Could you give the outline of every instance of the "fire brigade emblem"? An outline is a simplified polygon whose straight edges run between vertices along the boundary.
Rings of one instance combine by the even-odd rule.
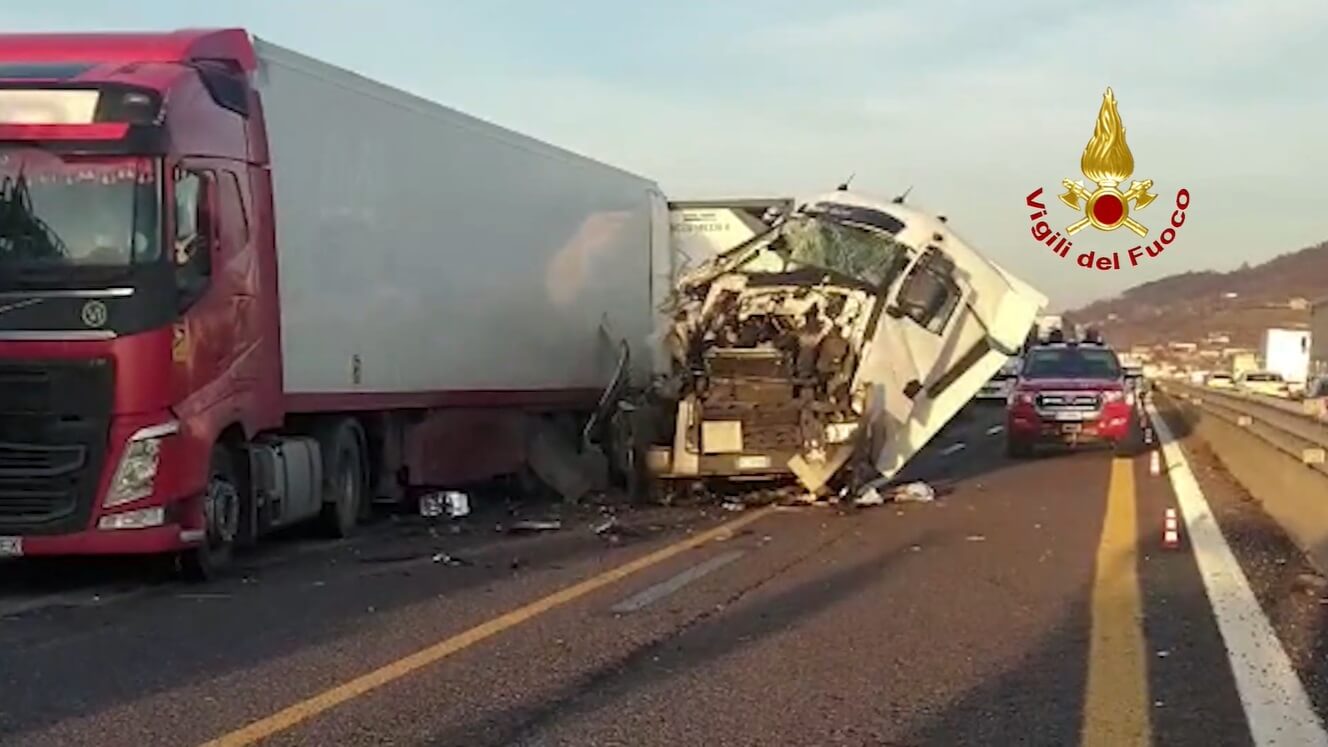
[[[1064,229],[1069,236],[1090,225],[1102,231],[1112,231],[1124,225],[1142,238],[1149,229],[1130,216],[1131,208],[1136,211],[1143,210],[1157,198],[1149,192],[1154,180],[1133,181],[1127,190],[1121,191],[1120,186],[1134,171],[1134,160],[1126,141],[1126,132],[1117,108],[1117,103],[1111,88],[1107,88],[1097,119],[1094,132],[1081,157],[1081,169],[1084,176],[1097,187],[1091,193],[1081,182],[1065,179],[1061,182],[1067,191],[1059,196],[1062,202],[1073,209],[1084,213],[1084,217]]]

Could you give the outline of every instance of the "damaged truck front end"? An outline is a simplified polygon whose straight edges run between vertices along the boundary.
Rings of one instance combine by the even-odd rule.
[[[673,369],[655,388],[655,400],[674,415],[647,457],[648,470],[658,479],[795,477],[812,493],[875,477],[891,477],[964,405],[1021,344],[1046,298],[963,244],[942,220],[896,203],[888,204],[842,191],[805,202],[766,232],[680,277],[666,307],[669,323],[663,335]]]

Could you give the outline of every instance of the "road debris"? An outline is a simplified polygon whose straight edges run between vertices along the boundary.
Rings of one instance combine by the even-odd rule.
[[[735,501],[725,501],[722,505],[722,507],[725,511],[738,512],[746,510],[747,506],[743,503]]]
[[[926,483],[921,481],[916,481],[894,489],[892,494],[893,500],[897,502],[934,502],[936,495],[934,489]]]
[[[436,564],[442,564],[452,566],[468,566],[473,564],[469,561],[446,553],[439,552],[432,556],[432,562]]]
[[[973,542],[981,542],[986,541],[986,536],[979,534],[971,534],[966,537],[966,541]]]
[[[538,479],[566,500],[574,502],[607,487],[608,460],[596,447],[582,443],[578,449],[579,435],[553,422],[541,422],[536,426],[528,448],[528,466]]]
[[[883,505],[886,502],[884,496],[874,487],[870,487],[854,500],[854,506],[863,507]]]
[[[436,518],[446,515],[451,518],[460,518],[470,514],[470,507],[469,496],[465,493],[457,491],[442,491],[421,496],[419,504],[419,514],[425,518]]]

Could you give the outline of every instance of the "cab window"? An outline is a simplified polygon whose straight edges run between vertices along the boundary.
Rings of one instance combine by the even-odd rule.
[[[934,334],[942,333],[961,299],[962,291],[955,278],[955,267],[953,262],[935,247],[929,247],[905,279],[900,289],[898,303],[903,315]]]

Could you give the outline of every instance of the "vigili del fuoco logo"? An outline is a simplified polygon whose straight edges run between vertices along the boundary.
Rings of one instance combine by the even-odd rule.
[[[1068,258],[1074,246],[1073,236],[1089,226],[1107,234],[1124,226],[1145,241],[1125,251],[1128,266],[1137,266],[1144,257],[1156,257],[1174,242],[1185,221],[1186,211],[1190,204],[1190,192],[1183,187],[1177,191],[1168,224],[1149,242],[1150,228],[1131,213],[1140,214],[1158,198],[1152,191],[1154,179],[1133,180],[1123,192],[1121,187],[1134,171],[1134,159],[1126,141],[1126,133],[1113,91],[1109,87],[1105,92],[1093,134],[1081,156],[1081,171],[1093,187],[1068,178],[1061,181],[1066,192],[1059,195],[1060,202],[1075,211],[1077,218],[1059,230],[1052,228],[1046,205],[1039,201],[1044,190],[1040,187],[1026,197],[1026,204],[1035,211],[1030,215],[1032,236],[1062,257]],[[1076,254],[1076,263],[1081,267],[1106,271],[1118,270],[1122,268],[1121,252],[1090,249]],[[1155,209],[1151,215],[1166,216]]]

